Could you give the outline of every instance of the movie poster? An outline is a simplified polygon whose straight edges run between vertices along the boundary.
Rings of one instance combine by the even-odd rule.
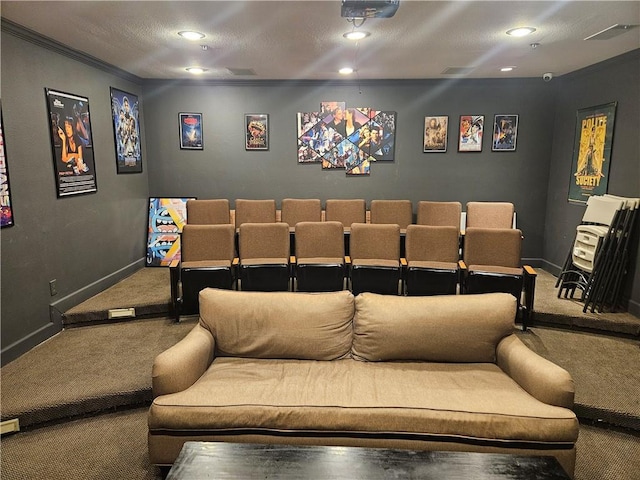
[[[116,149],[117,173],[142,173],[142,159],[139,114],[139,102],[137,96],[111,87],[111,107]]]
[[[518,115],[514,114],[509,115],[495,115],[492,142],[492,151],[515,151],[516,147],[518,128]]]
[[[51,140],[58,197],[91,193],[97,192],[97,184],[91,130],[89,103],[87,98],[50,89],[45,89],[49,117]]]
[[[484,115],[466,115],[460,117],[458,152],[482,152],[482,145],[484,126]]]
[[[180,137],[180,149],[203,150],[202,113],[179,113]]]
[[[186,202],[191,198],[159,198],[151,197],[149,201],[149,207],[146,266],[168,266],[175,260],[180,260],[181,256],[180,243],[180,234],[187,220]]]
[[[617,103],[612,103],[578,110],[577,115],[569,195],[569,201],[574,202],[586,203],[589,197],[593,195],[604,195],[607,191],[615,115]]]
[[[429,116],[424,118],[424,128],[423,151],[425,153],[429,153],[434,152],[439,153],[446,152],[447,148],[448,122],[448,116]]]
[[[245,117],[245,150],[269,150],[269,139],[268,116],[267,114],[247,114]]]
[[[7,163],[6,162],[6,152],[4,138],[4,128],[1,110],[0,112],[0,228],[9,227],[14,225],[14,219],[11,198]]]

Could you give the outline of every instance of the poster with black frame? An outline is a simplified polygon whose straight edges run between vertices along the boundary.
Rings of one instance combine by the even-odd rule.
[[[181,259],[180,234],[187,221],[187,214],[186,205],[187,201],[196,197],[149,197],[146,266],[155,266],[168,267],[173,261]]]
[[[111,110],[114,132],[114,138],[116,149],[116,156],[117,174],[128,173],[142,173],[142,159],[139,114],[139,101],[136,95],[110,87],[111,106]]]
[[[518,124],[519,116],[516,114],[496,114],[494,117],[494,123],[492,141],[492,151],[515,151],[518,132]]]
[[[203,141],[202,118],[202,113],[179,113],[179,123],[180,145],[180,149],[201,150],[204,148]]]
[[[447,148],[448,122],[448,116],[425,116],[424,121],[423,153],[441,153],[446,152]]]
[[[93,193],[97,192],[97,185],[91,129],[89,105],[88,98],[47,88],[45,88],[47,103],[55,177],[58,197]]]
[[[593,195],[601,195],[607,193],[615,117],[617,102],[605,104],[577,110],[574,144],[568,202],[586,203],[589,197]]]
[[[6,152],[4,136],[4,127],[1,108],[1,102],[0,105],[0,228],[10,227],[14,225],[14,218],[10,191],[9,176],[6,156]]]
[[[484,115],[460,115],[458,151],[461,152],[482,152],[482,145],[484,126]]]
[[[269,150],[269,121],[268,114],[245,114],[245,150]]]

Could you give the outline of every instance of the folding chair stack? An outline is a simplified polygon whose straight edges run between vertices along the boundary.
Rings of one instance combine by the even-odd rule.
[[[605,195],[590,197],[581,224],[577,226],[575,239],[556,284],[559,299],[564,293],[564,298],[573,298],[576,290],[582,291],[580,300],[584,302],[583,311],[602,312],[607,308],[614,310],[619,307],[622,287],[627,270],[633,229],[636,223],[637,212],[640,205],[640,199]]]

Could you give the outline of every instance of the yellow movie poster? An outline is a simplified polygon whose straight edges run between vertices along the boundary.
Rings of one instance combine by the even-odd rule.
[[[577,116],[572,169],[569,192],[569,201],[574,202],[586,203],[589,196],[596,195],[601,195],[607,192],[611,154],[611,148],[616,107],[616,103],[578,110]]]

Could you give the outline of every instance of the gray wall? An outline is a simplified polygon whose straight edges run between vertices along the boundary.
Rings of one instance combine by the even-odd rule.
[[[474,200],[514,202],[518,213],[518,224],[525,234],[524,256],[533,259],[542,258],[542,241],[555,101],[555,86],[540,79],[513,80],[439,81],[395,81],[363,83],[360,94],[356,83],[248,83],[236,85],[152,83],[144,87],[147,145],[151,165],[149,169],[150,191],[153,196],[194,196],[205,198],[273,198],[279,201],[285,197],[320,198],[410,199],[415,203],[420,200],[456,200],[464,203]],[[343,170],[322,170],[319,164],[298,164],[296,152],[296,112],[319,110],[321,101],[344,100],[351,107],[370,107],[397,112],[396,161],[372,163],[370,177],[347,177]],[[482,153],[457,153],[458,117],[463,114],[484,114],[488,124],[492,124],[494,114],[515,113],[520,115],[519,135],[516,152],[491,152],[489,126],[485,134]],[[450,115],[448,152],[426,154],[422,152],[422,133],[425,115]],[[244,113],[268,113],[270,117],[270,151],[244,151]],[[203,112],[204,151],[180,150],[178,142],[178,112]]]
[[[613,139],[608,193],[623,196],[640,197],[640,143],[638,136],[640,113],[640,49],[629,53],[558,79],[558,89],[552,152],[551,156],[543,255],[550,270],[557,272],[563,264],[575,236],[575,226],[579,224],[586,206],[568,203],[567,199],[569,188],[575,131],[576,113],[578,109],[618,101]],[[640,316],[640,269],[638,262],[640,251],[639,247],[632,252],[631,265],[625,290],[627,298],[631,298],[629,310]],[[635,245],[638,246],[639,225],[636,229]]]
[[[355,83],[273,82],[220,84],[160,82],[141,82],[108,68],[6,30],[2,24],[2,104],[9,171],[16,226],[1,231],[1,312],[2,362],[6,362],[60,330],[60,313],[112,284],[144,264],[148,196],[196,196],[202,198],[269,198],[301,197],[336,198],[403,198],[417,200],[491,200],[515,202],[519,226],[525,234],[524,257],[552,268],[562,263],[584,208],[566,203],[575,116],[577,108],[618,100],[618,107],[609,192],[624,195],[640,195],[638,125],[639,51],[546,84],[538,79],[445,81],[387,81]],[[296,112],[315,110],[325,100],[345,100],[349,106],[366,106],[398,112],[396,162],[372,164],[370,177],[346,177],[343,171],[323,171],[319,165],[299,165],[296,161]],[[45,99],[45,86],[89,97],[98,187],[96,194],[57,199]],[[110,85],[140,95],[143,103],[143,174],[117,175],[109,101]],[[457,153],[457,120],[460,114],[484,114],[489,125],[494,114],[519,113],[520,123],[517,152],[493,153],[487,136],[482,153]],[[449,150],[444,154],[422,154],[422,131],[424,115],[450,115]],[[271,122],[271,149],[266,152],[245,152],[243,141],[245,113],[269,113]],[[204,151],[181,151],[178,144],[178,111],[204,113]],[[640,305],[640,280],[636,256],[628,289],[634,305]],[[59,295],[51,297],[48,284],[51,279],[57,279]]]
[[[110,111],[110,85],[134,93],[139,93],[140,87],[121,78],[10,34],[2,30],[2,105],[12,201],[16,223],[14,227],[3,229],[1,233],[1,285],[2,357],[4,363],[61,329],[58,311],[63,311],[84,300],[103,284],[107,286],[135,266],[139,268],[145,253],[145,233],[147,218],[148,179],[146,172],[133,175],[116,175],[114,137]],[[57,199],[44,88],[52,88],[88,97],[93,135],[98,193]],[[58,296],[50,296],[48,282],[57,279]],[[53,314],[50,318],[50,304],[54,304]]]

